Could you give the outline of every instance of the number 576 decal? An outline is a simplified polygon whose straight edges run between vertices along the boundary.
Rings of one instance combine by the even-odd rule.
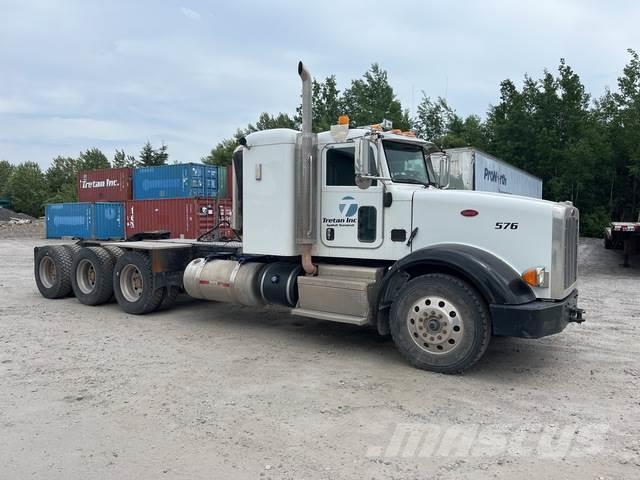
[[[509,229],[513,230],[518,229],[519,223],[517,222],[496,222],[495,225],[494,229],[498,229],[505,230]]]

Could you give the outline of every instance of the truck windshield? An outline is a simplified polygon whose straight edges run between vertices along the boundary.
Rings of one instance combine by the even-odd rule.
[[[432,169],[428,169],[427,164],[428,160],[425,156],[424,151],[421,145],[387,140],[383,141],[383,145],[388,166],[391,178],[394,182],[405,183],[431,185],[436,185],[432,173]]]

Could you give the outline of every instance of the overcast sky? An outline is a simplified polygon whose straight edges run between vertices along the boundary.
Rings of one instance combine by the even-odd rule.
[[[626,48],[640,49],[640,1],[443,1],[361,2],[352,0],[312,2],[176,1],[0,0],[0,158],[16,163],[32,159],[45,168],[56,155],[77,156],[80,150],[98,146],[111,158],[116,147],[136,155],[145,141],[169,144],[170,160],[199,161],[216,143],[257,118],[260,111],[293,113],[299,101],[300,83],[296,73],[297,61],[302,58],[317,79],[335,73],[341,90],[376,62],[389,72],[390,81],[405,108],[415,107],[423,90],[430,96],[444,96],[459,113],[484,115],[489,105],[497,101],[499,82],[507,77],[519,81],[526,72],[537,78],[545,68],[555,70],[562,56],[576,70],[591,93],[598,97],[607,85],[613,89],[627,59]]]

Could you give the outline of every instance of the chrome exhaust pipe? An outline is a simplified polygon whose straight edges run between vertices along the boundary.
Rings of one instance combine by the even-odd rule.
[[[301,60],[298,64],[298,73],[302,81],[302,134],[312,134],[312,81],[311,74],[303,64]],[[309,154],[312,152],[302,152]]]
[[[312,128],[312,78],[310,73],[301,61],[298,64],[298,73],[302,82],[302,132],[300,142],[300,158],[298,158],[296,186],[297,208],[297,243],[302,246],[302,263],[305,273],[312,275],[318,271],[311,258],[311,248],[316,239],[315,210],[316,186],[314,182],[314,173],[316,168],[314,160],[314,152],[317,140]]]

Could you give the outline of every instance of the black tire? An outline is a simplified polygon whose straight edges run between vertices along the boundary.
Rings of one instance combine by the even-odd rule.
[[[73,257],[79,253],[82,248],[82,246],[78,244],[67,244],[62,246],[71,253],[73,260]]]
[[[164,288],[153,289],[153,277],[150,258],[146,255],[135,251],[128,251],[117,260],[113,273],[113,288],[116,299],[121,308],[127,313],[139,315],[154,311],[159,307],[163,299]]]
[[[390,315],[390,329],[394,342],[401,353],[411,364],[420,369],[443,373],[459,373],[469,368],[479,360],[487,349],[491,335],[491,324],[489,312],[485,301],[473,287],[456,277],[444,274],[426,274],[410,281],[392,305]]]
[[[34,268],[35,280],[39,291],[45,298],[52,299],[62,298],[68,296],[72,290],[71,284],[72,256],[69,250],[60,244],[56,246],[47,246],[38,248],[35,255],[34,264]]]
[[[604,240],[604,248],[608,250],[613,249],[613,244],[611,239],[605,235]]]
[[[119,258],[123,256],[125,252],[122,248],[114,246],[108,245],[107,246],[103,246],[103,247],[111,256],[114,262],[114,265],[118,260]]]
[[[178,296],[180,292],[180,288],[176,286],[170,286],[163,288],[163,292],[161,304],[158,310],[166,310],[171,308],[175,303]]]
[[[72,287],[75,296],[82,303],[86,305],[100,305],[109,301],[113,294],[113,274],[114,262],[112,256],[104,248],[98,247],[86,247],[81,249],[74,257],[71,279]]]

